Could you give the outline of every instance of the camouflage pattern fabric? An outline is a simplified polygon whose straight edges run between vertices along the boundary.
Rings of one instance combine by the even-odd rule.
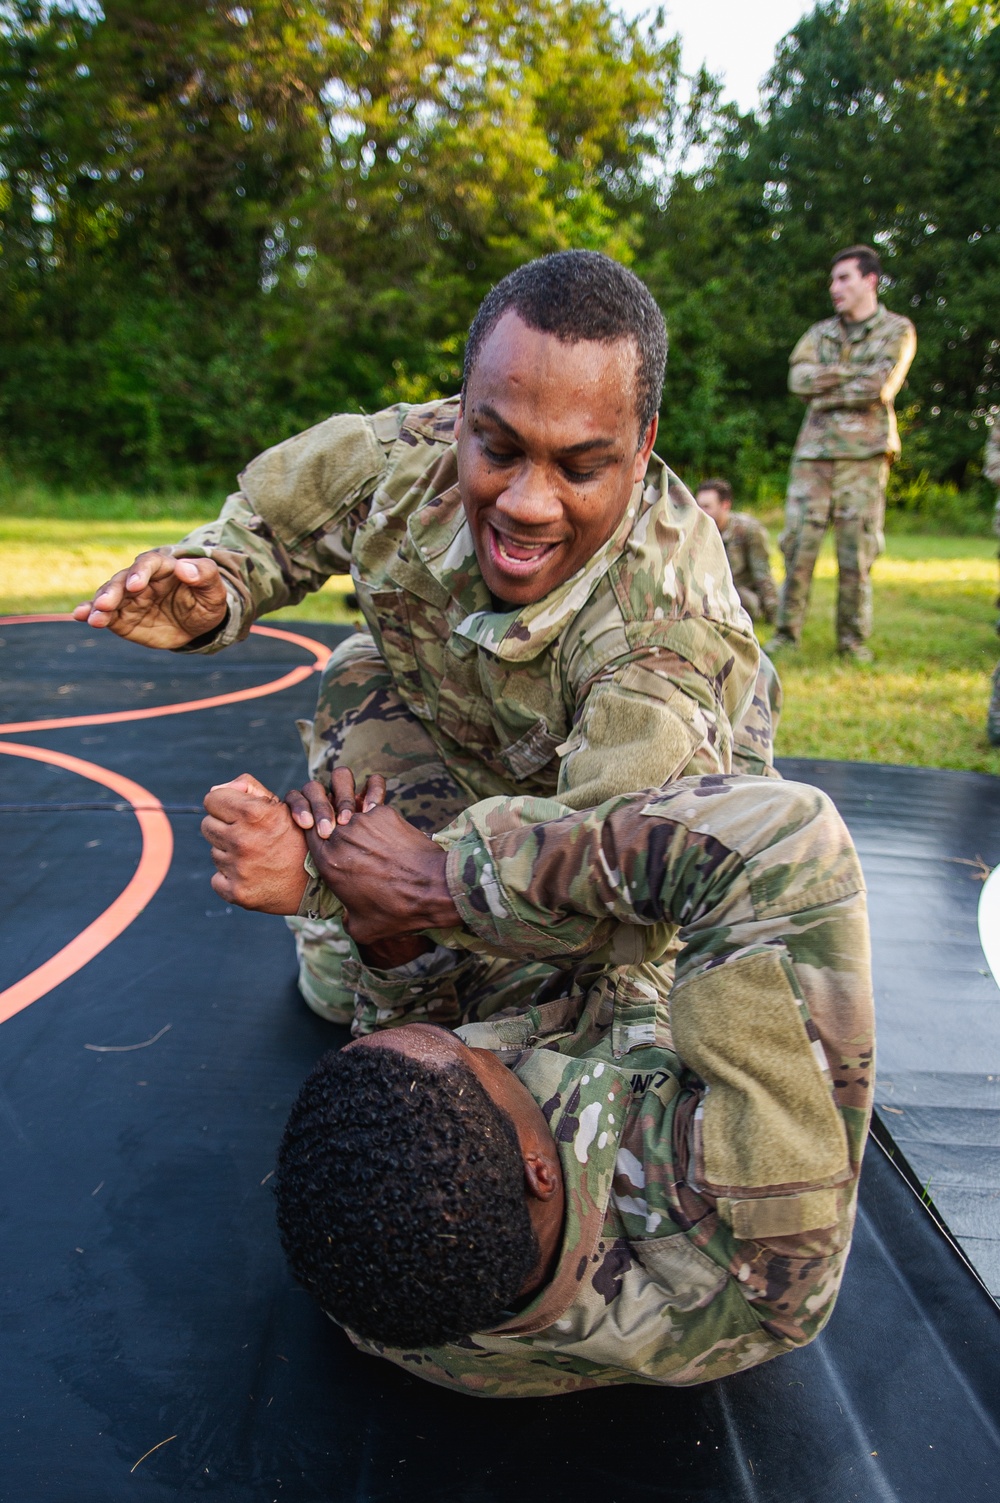
[[[984,477],[993,484],[1000,487],[1000,425],[995,421],[990,430],[985,447],[982,467]]]
[[[832,519],[835,532],[839,575],[836,630],[838,648],[846,652],[864,643],[872,631],[871,566],[884,548],[883,527],[888,464],[884,456],[866,459],[842,460],[793,459],[791,464],[784,531],[778,541],[785,558],[785,579],[780,590],[777,623],[778,633],[798,642],[807,608],[813,571],[826,527]]]
[[[558,1148],[567,1190],[566,1226],[555,1276],[528,1305],[494,1329],[442,1348],[410,1352],[356,1343],[433,1382],[482,1396],[538,1396],[627,1381],[688,1386],[739,1371],[809,1342],[827,1322],[839,1288],[854,1221],[857,1183],[873,1093],[873,1010],[863,881],[850,838],[830,801],[817,790],[779,781],[720,776],[690,779],[577,814],[553,799],[497,799],[480,804],[435,838],[448,849],[448,884],[464,921],[463,936],[487,955],[557,966],[529,1005],[464,1027],[459,1034],[468,1044],[494,1050],[542,1105]],[[672,989],[651,964],[663,925],[679,925],[683,944]],[[362,970],[358,983],[378,996],[382,978]]]
[[[987,739],[992,746],[1000,746],[1000,664],[991,676],[991,693],[987,716]]]
[[[220,629],[193,649],[211,652],[245,636],[257,615],[297,601],[349,566],[368,626],[402,703],[427,731],[451,777],[470,802],[497,795],[558,793],[572,807],[589,807],[616,793],[665,783],[683,774],[730,770],[735,728],[752,705],[760,652],[729,575],[717,530],[677,479],[655,456],[614,535],[585,567],[542,600],[518,610],[495,610],[479,570],[458,489],[453,427],[459,404],[455,400],[361,416],[334,417],[255,458],[217,521],[190,534],[173,553],[216,558],[226,583],[230,611]]]
[[[777,609],[777,590],[771,572],[767,531],[756,518],[747,513],[731,512],[722,538],[735,585],[742,604],[753,620],[763,619],[773,625]]]
[[[837,316],[815,323],[799,341],[790,355],[789,389],[809,403],[794,451],[795,458],[835,460],[856,459],[899,454],[900,446],[893,404],[916,351],[916,333],[910,320],[879,305],[872,318],[852,326]],[[832,391],[817,391],[817,378],[833,369],[838,373],[839,382]]]
[[[425,1022],[447,1026],[519,1003],[534,993],[552,968],[441,950],[380,975],[379,995],[359,990],[356,952],[344,929],[341,903],[312,870],[298,916],[286,920],[295,935],[299,964],[299,988],[311,1009],[330,1022],[352,1025],[355,1036],[402,1023]],[[369,634],[357,633],[339,645],[328,661],[321,680],[315,718],[298,722],[311,777],[329,789],[335,766],[350,765],[359,788],[372,772],[386,776],[386,803],[394,805],[408,821],[428,835],[442,830],[465,810],[469,800],[450,775],[432,738],[396,693],[392,677]]]
[[[995,422],[991,429],[985,446],[982,466],[984,478],[1000,488],[1000,424]],[[1000,494],[998,494],[993,516],[993,531],[1000,538]],[[1000,594],[997,595],[996,606],[1000,609]],[[1000,635],[1000,618],[996,624],[996,630]]]

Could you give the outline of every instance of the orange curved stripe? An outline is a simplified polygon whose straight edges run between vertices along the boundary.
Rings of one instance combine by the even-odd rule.
[[[110,906],[68,944],[47,961],[0,994],[0,1024],[76,973],[123,932],[148,904],[166,877],[172,858],[173,842],[171,824],[158,799],[149,791],[133,781],[96,764],[52,750],[0,741],[0,752],[58,766],[110,789],[131,804],[142,833],[142,848],[138,865],[128,884]]]
[[[278,628],[253,626],[252,633],[284,640],[304,648],[312,654],[315,662],[291,670],[280,678],[260,685],[206,698],[154,707],[101,714],[50,718],[29,721],[0,724],[0,735],[143,720],[250,700],[279,692],[301,682],[323,667],[330,656],[330,650],[314,639]],[[0,618],[0,626],[37,622],[74,620],[71,615],[38,615]]]

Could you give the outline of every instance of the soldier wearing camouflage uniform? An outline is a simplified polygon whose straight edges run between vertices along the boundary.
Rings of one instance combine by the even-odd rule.
[[[479,1396],[543,1396],[627,1381],[687,1386],[743,1370],[812,1340],[829,1318],[842,1279],[873,1092],[873,1015],[864,886],[850,838],[830,801],[815,789],[753,777],[681,779],[665,790],[611,799],[590,812],[535,798],[487,800],[436,837],[441,872],[462,927],[436,936],[453,956],[464,945],[480,967],[478,982],[466,966],[463,1018],[502,981],[545,961],[559,968],[520,1006],[458,1028],[461,1045],[431,1029],[406,1028],[355,1043],[422,1055],[436,1037],[441,1069],[484,1049],[505,1064],[544,1112],[565,1189],[565,1214],[549,1276],[515,1309],[499,1309],[491,1326],[442,1343],[408,1350],[386,1343],[366,1305],[349,1333],[358,1346],[428,1380]],[[318,1087],[310,1081],[291,1119],[277,1174],[279,1216],[293,1269],[342,1324],[339,1197],[360,1193],[336,1186],[333,1202],[316,1205],[327,1133],[321,1115],[309,1129]],[[357,983],[375,1010],[393,1010],[401,1000],[380,972],[361,967]],[[679,925],[683,942],[672,990],[656,966],[664,927]],[[379,1206],[379,1149],[362,1147],[366,1204]],[[330,871],[346,896],[357,879],[348,851]],[[421,1311],[433,1302],[435,1275],[421,1261]],[[376,1301],[394,1307],[392,1254]],[[434,993],[440,977],[411,978],[411,1016],[418,988]],[[444,1310],[456,1274],[447,1257],[441,1268]],[[353,1254],[370,1270],[373,1254],[365,1232]],[[446,1207],[441,1236],[455,1238]]]
[[[742,604],[754,621],[763,620],[773,625],[776,619],[778,595],[771,571],[767,532],[759,520],[748,513],[733,512],[732,507],[732,489],[725,479],[713,477],[702,482],[697,489],[695,498],[699,506],[712,517],[719,529],[735,585]]]
[[[888,469],[900,449],[893,404],[916,350],[916,335],[911,320],[889,311],[876,300],[881,266],[875,251],[859,245],[838,253],[832,264],[830,294],[838,315],[813,325],[794,348],[790,358],[789,389],[809,403],[790,466],[784,530],[779,542],[785,557],[786,575],[780,594],[776,634],[767,652],[795,649],[801,635],[815,563],[826,528],[832,519],[836,537],[839,577],[836,628],[838,652],[845,657],[870,662],[872,654],[865,644],[872,628],[871,565],[885,546],[882,530]]]
[[[615,794],[693,774],[742,769],[773,776],[768,678],[759,676],[759,649],[729,576],[716,530],[663,462],[653,455],[600,546],[542,596],[511,605],[491,594],[460,473],[463,444],[454,440],[462,403],[453,398],[416,407],[403,404],[372,416],[335,416],[255,458],[216,522],[192,532],[180,545],[143,556],[77,611],[77,617],[153,644],[213,652],[245,637],[254,619],[317,590],[331,575],[350,569],[368,628],[335,650],[322,677],[315,720],[301,725],[312,778],[328,786],[338,763],[353,768],[359,783],[372,772],[387,774],[389,800],[418,828],[437,831],[479,799],[555,794],[571,807],[588,808]],[[479,380],[477,324],[485,346],[513,318],[541,360],[553,344],[557,389],[574,351],[594,349],[587,335],[547,335],[546,310],[570,307],[578,282],[581,303],[592,308],[600,289],[613,314],[630,300],[664,352],[639,425],[651,448],[665,352],[662,318],[642,284],[602,256],[568,252],[520,269],[490,294],[470,334],[466,380]],[[312,1008],[333,1021],[354,1020],[359,1032],[389,1021],[356,996],[349,944],[340,919],[307,892],[297,923],[301,990]],[[177,636],[156,641],[130,628],[128,592],[143,600],[168,570],[181,579],[220,581],[220,603],[209,620],[185,617]],[[543,465],[519,450],[501,421],[494,424],[482,464],[493,474],[515,469],[510,490],[534,486],[543,501],[562,484],[587,497],[593,490],[590,450],[611,440],[583,436],[580,459],[560,461],[558,479],[534,480]],[[438,1021],[453,1021],[455,1004],[442,991],[435,1003]],[[546,305],[529,316],[504,298],[530,296]],[[635,406],[615,421],[633,423]],[[597,350],[614,341],[597,332]],[[513,575],[525,561],[506,558]]]
[[[989,434],[983,455],[983,476],[1000,489],[1000,424],[994,423]],[[1000,665],[992,674],[991,691],[987,721],[987,736],[991,745],[1000,746]],[[998,496],[993,519],[994,532],[1000,537],[1000,496]],[[1000,620],[997,621],[997,630],[1000,635]],[[996,604],[1000,608],[1000,594]]]

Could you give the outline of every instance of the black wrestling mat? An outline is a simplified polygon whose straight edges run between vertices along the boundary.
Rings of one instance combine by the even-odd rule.
[[[356,1352],[287,1277],[274,1229],[268,1178],[286,1109],[318,1052],[346,1037],[307,1012],[294,991],[291,941],[281,921],[228,909],[212,893],[197,809],[206,786],[247,769],[280,790],[302,776],[294,717],[308,713],[316,683],[308,644],[263,634],[215,659],[152,655],[68,623],[0,624],[3,944],[0,950],[0,1236],[1,1503],[111,1503],[202,1496],[242,1503],[381,1503],[409,1497],[452,1503],[620,1503],[667,1498],[682,1503],[972,1503],[1000,1497],[1000,1312],[894,1165],[872,1143],[862,1179],[862,1210],[843,1292],[829,1327],[811,1347],[744,1375],[691,1391],[631,1387],[551,1400],[477,1401],[434,1388]],[[987,1170],[947,1114],[990,1112],[987,1075],[999,1073],[995,989],[974,949],[975,858],[997,862],[998,784],[966,775],[815,763],[785,766],[833,793],[858,838],[872,893],[885,1120],[913,1166],[919,1142],[950,1161],[949,1181],[931,1175],[932,1199]],[[322,643],[338,634],[295,625]]]

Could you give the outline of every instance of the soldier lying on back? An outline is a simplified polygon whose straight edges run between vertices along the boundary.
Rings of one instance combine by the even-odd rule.
[[[350,569],[370,632],[351,637],[333,654],[320,685],[316,719],[304,729],[310,776],[330,788],[332,767],[346,764],[361,783],[373,772],[386,775],[388,802],[429,833],[485,798],[555,794],[571,808],[588,808],[613,795],[699,773],[773,772],[767,695],[756,693],[760,649],[728,575],[717,531],[653,450],[666,353],[663,318],[644,284],[606,256],[568,251],[523,266],[489,293],[469,333],[462,397],[362,416],[336,416],[264,453],[249,465],[218,520],[171,547],[144,553],[76,610],[78,618],[148,646],[211,653],[245,637],[254,619],[320,588],[329,576]],[[349,1021],[356,1010],[350,951],[340,920],[308,889],[296,926],[301,989],[314,1010],[335,1021]],[[353,1020],[360,1033],[384,1021],[365,1011]],[[441,996],[436,1022],[458,1015]]]
[[[370,808],[338,824],[319,784],[289,795],[321,882],[347,906],[347,927],[357,947],[355,987],[377,1017],[433,1016],[433,994],[451,988],[457,1032],[417,1023],[374,1033],[319,1061],[294,1106],[281,1148],[276,1182],[281,1234],[294,1272],[359,1346],[432,1381],[486,1396],[544,1395],[629,1380],[688,1385],[744,1369],[810,1341],[828,1320],[843,1276],[873,1089],[873,1017],[863,879],[850,840],[829,799],[812,788],[743,776],[710,776],[608,801],[587,813],[541,798],[489,799],[431,840],[379,802],[378,786],[361,795]],[[256,842],[253,807],[288,809],[244,777],[210,794],[206,831],[248,907],[296,908],[305,877],[290,864],[288,888],[279,894],[267,845]],[[684,940],[672,989],[654,961],[676,925]],[[404,935],[418,937],[430,966],[387,969]],[[457,992],[447,958],[463,947],[469,955]]]

